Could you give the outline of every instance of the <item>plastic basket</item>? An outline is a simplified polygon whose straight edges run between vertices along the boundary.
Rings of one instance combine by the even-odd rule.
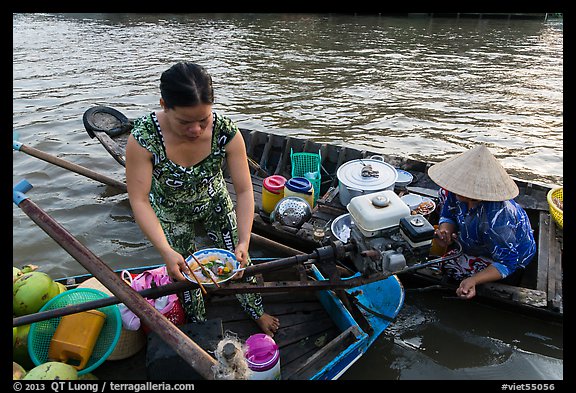
[[[77,372],[79,376],[90,372],[100,365],[108,358],[115,348],[120,336],[122,327],[121,315],[117,305],[105,306],[97,309],[104,313],[106,317],[104,324],[96,342],[90,358],[85,367]],[[32,361],[37,366],[49,361],[48,354],[51,340],[60,322],[61,317],[57,317],[38,322],[32,324],[28,336],[28,351]],[[101,291],[90,288],[78,288],[65,291],[50,300],[42,307],[40,311],[44,311],[56,309],[72,305],[109,297],[108,295]]]
[[[294,153],[291,148],[291,177],[304,177],[309,180],[314,188],[314,204],[315,204],[320,194],[321,180],[321,174],[320,170],[321,166],[321,155],[319,150],[318,153],[310,153],[306,152]],[[314,176],[309,176],[310,173]]]
[[[555,200],[559,200],[563,205],[563,187],[558,187],[550,190],[547,195],[547,199],[549,207],[550,212],[553,218],[561,230],[563,228],[563,210],[554,203]]]

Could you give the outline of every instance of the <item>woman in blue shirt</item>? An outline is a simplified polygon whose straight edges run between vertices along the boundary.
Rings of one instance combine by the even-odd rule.
[[[462,298],[469,299],[476,295],[476,285],[488,282],[501,280],[526,267],[532,259],[537,249],[529,219],[524,209],[513,200],[519,193],[517,185],[486,147],[481,145],[472,149],[432,166],[428,172],[431,179],[441,186],[441,210],[439,224],[436,234],[440,246],[447,246],[456,238],[462,245],[462,255],[445,263],[443,269],[452,277],[461,281],[456,293]]]

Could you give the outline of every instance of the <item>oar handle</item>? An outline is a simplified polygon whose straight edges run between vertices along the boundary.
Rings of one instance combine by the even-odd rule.
[[[69,170],[118,189],[123,192],[127,192],[127,187],[125,183],[119,181],[106,176],[87,168],[52,155],[21,143],[16,140],[13,140],[13,150],[21,151],[29,155],[43,160],[50,163]]]

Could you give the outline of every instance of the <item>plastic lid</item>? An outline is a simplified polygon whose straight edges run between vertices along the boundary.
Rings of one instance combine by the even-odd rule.
[[[337,171],[337,178],[345,186],[352,189],[367,191],[378,191],[395,185],[398,177],[398,173],[394,167],[389,164],[379,160],[373,159],[356,159],[345,163],[340,166]],[[362,170],[367,165],[371,166],[373,171],[377,171],[377,176],[362,176]]]
[[[290,191],[302,193],[309,193],[312,187],[312,186],[311,182],[307,179],[303,177],[295,177],[290,179],[285,183],[285,187],[289,189]]]
[[[260,371],[269,368],[275,364],[279,357],[279,353],[278,346],[271,337],[263,333],[259,333],[251,336],[246,340],[247,349],[245,355],[250,368],[253,370]]]
[[[279,193],[284,187],[286,182],[286,178],[280,175],[271,175],[273,176],[266,177],[263,181],[263,186],[269,191],[275,193]]]

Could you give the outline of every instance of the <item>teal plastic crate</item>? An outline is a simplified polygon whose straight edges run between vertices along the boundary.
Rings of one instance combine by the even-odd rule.
[[[291,148],[291,177],[304,177],[309,180],[314,188],[314,205],[319,197],[321,184],[321,174],[320,170],[321,166],[321,155],[319,150],[318,153],[300,152],[295,154]]]

